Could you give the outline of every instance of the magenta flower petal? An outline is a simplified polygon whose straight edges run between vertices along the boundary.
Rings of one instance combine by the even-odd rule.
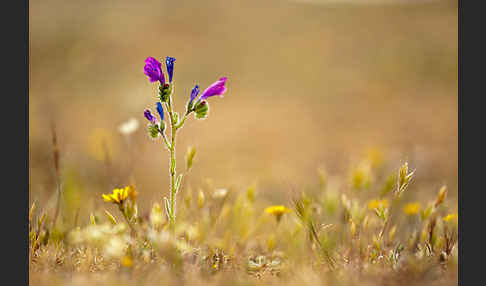
[[[227,89],[225,86],[226,81],[227,79],[226,77],[222,77],[216,82],[209,86],[202,94],[200,98],[200,100],[205,100],[209,97],[214,96],[216,95],[221,96],[225,93]]]
[[[154,82],[158,81],[163,85],[165,84],[165,80],[164,75],[161,68],[161,63],[156,60],[156,59],[152,57],[148,57],[145,61],[144,72],[144,74],[148,76],[150,82]]]

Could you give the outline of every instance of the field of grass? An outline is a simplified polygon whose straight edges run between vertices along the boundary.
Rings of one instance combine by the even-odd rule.
[[[238,284],[251,284],[261,281],[280,284],[285,281],[290,283],[355,285],[452,285],[457,283],[457,209],[446,202],[447,188],[442,187],[433,201],[412,201],[405,199],[415,176],[406,163],[397,171],[390,173],[375,156],[363,162],[353,173],[347,188],[339,188],[343,182],[335,178],[329,178],[324,170],[319,170],[315,186],[303,191],[292,192],[289,206],[264,206],[255,186],[250,186],[243,192],[236,193],[230,189],[215,189],[209,181],[197,191],[185,190],[176,223],[169,225],[162,207],[156,202],[148,214],[138,215],[137,198],[142,195],[133,184],[123,189],[126,193],[119,205],[120,212],[95,212],[90,215],[90,223],[82,226],[67,227],[54,227],[46,212],[36,212],[36,204],[32,205],[29,217],[31,282],[52,285],[67,278],[84,283],[152,285],[156,281],[197,284],[212,282],[231,285]],[[45,277],[45,270],[52,274]]]
[[[447,201],[447,187],[441,187],[433,201],[413,201],[409,199],[414,187],[414,173],[406,163],[397,170],[388,170],[375,157],[364,161],[354,172],[348,182],[329,176],[321,169],[315,179],[316,183],[308,189],[291,193],[288,205],[268,206],[260,196],[260,190],[251,185],[240,193],[230,189],[215,189],[210,182],[201,186],[198,191],[185,190],[180,199],[176,224],[168,224],[163,207],[155,202],[150,211],[140,210],[128,215],[126,209],[137,209],[137,198],[143,196],[133,185],[125,187],[126,195],[118,211],[112,210],[107,202],[105,211],[91,213],[89,224],[67,228],[53,227],[46,212],[36,211],[36,205],[32,206],[30,214],[30,280],[32,284],[49,285],[68,284],[133,285],[178,284],[203,285],[207,283],[230,285],[268,283],[272,284],[341,285],[457,285],[457,210],[455,204]]]
[[[31,285],[202,285],[206,284],[235,285],[272,284],[305,285],[457,285],[458,258],[457,231],[458,160],[457,99],[457,1],[357,1],[298,0],[244,1],[81,1],[30,1],[29,184],[29,277]],[[174,56],[176,90],[172,101],[181,114],[196,83],[203,89],[222,76],[228,76],[226,96],[209,100],[211,107],[208,118],[200,122],[191,115],[177,136],[177,170],[186,171],[186,152],[194,147],[196,151],[191,169],[185,173],[177,198],[176,224],[168,224],[163,197],[168,196],[171,181],[169,159],[162,141],[148,138],[144,108],[154,111],[157,89],[142,72],[146,57]],[[107,202],[101,197],[115,191],[124,198],[120,203]]]

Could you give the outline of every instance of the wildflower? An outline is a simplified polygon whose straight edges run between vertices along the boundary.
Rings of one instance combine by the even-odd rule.
[[[409,203],[404,206],[403,210],[406,215],[416,215],[419,211],[420,207],[419,203]]]
[[[276,206],[271,206],[266,208],[265,211],[265,212],[273,215],[276,217],[278,223],[283,215],[283,214],[291,212],[291,210],[282,205],[278,205]]]
[[[124,135],[128,135],[134,132],[138,129],[139,125],[138,120],[134,118],[130,118],[129,120],[123,123],[119,126],[119,132],[123,134]]]
[[[228,192],[228,189],[220,188],[222,189],[219,189],[215,190],[212,196],[215,199],[221,199],[225,198]]]
[[[369,202],[368,207],[370,210],[386,208],[388,204],[388,201],[386,199],[380,200],[378,200],[374,199]]]
[[[196,84],[194,88],[192,89],[189,102],[188,103],[186,109],[188,114],[193,111],[193,102],[198,95],[200,91],[199,90],[199,86]]]
[[[144,113],[145,118],[153,124],[157,124],[157,119],[152,114],[150,110],[145,108]]]
[[[156,105],[156,109],[161,119],[162,122],[164,119],[164,115],[162,106],[160,102],[157,102]]]
[[[174,66],[174,62],[176,59],[172,57],[166,57],[166,62],[167,70],[169,77],[169,82],[172,83],[173,73]]]
[[[133,265],[133,261],[130,256],[126,255],[128,256],[124,256],[121,260],[121,265],[122,265],[126,267],[131,267]]]
[[[214,96],[216,95],[221,96],[225,93],[227,89],[225,85],[227,79],[226,77],[222,77],[216,82],[209,86],[202,94],[200,98],[201,102],[205,100],[209,97]]]
[[[200,91],[199,88],[200,87],[196,84],[194,88],[192,89],[190,99],[190,103],[192,103],[195,98],[196,98]]]
[[[129,195],[129,191],[130,187],[126,187],[122,189],[116,188],[114,189],[111,194],[102,194],[102,198],[103,198],[105,202],[109,202],[121,205],[127,199]]]
[[[443,220],[446,222],[457,222],[458,216],[457,218],[457,214],[448,214],[447,216],[443,217]]]
[[[165,85],[165,80],[164,75],[161,68],[161,63],[152,57],[148,57],[145,61],[144,72],[144,74],[148,76],[150,82],[154,82],[159,81],[162,87],[163,86]]]

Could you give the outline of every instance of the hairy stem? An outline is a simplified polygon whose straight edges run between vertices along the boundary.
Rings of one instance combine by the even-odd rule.
[[[187,113],[186,113],[180,122],[175,126],[176,130],[182,127],[188,115]]]
[[[171,128],[171,141],[169,150],[170,152],[170,203],[169,220],[172,225],[175,221],[175,208],[176,198],[175,200],[176,192],[175,184],[176,174],[176,167],[175,148],[177,127],[176,126],[177,122],[175,122],[174,117],[172,106],[172,94],[169,96],[167,104],[166,104],[169,115],[170,122]]]

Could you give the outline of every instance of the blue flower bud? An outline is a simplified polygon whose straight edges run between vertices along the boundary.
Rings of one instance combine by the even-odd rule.
[[[156,105],[157,112],[159,113],[161,121],[165,120],[164,119],[164,114],[162,106],[163,105],[159,102],[157,102]]]
[[[176,59],[172,57],[166,57],[166,62],[167,70],[169,77],[169,81],[171,84],[173,76],[174,63]]]

